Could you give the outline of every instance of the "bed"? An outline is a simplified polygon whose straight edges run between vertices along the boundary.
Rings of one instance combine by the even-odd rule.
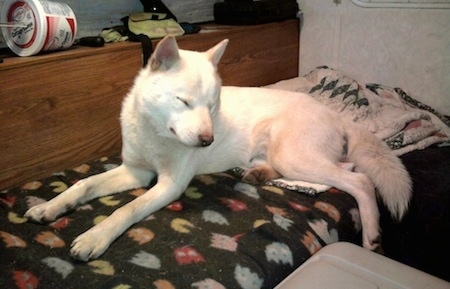
[[[120,149],[105,154],[79,161],[78,165],[66,165],[67,169],[55,171],[31,180],[21,181],[3,188],[0,194],[0,271],[0,284],[2,288],[137,288],[272,288],[308,259],[313,254],[328,244],[343,241],[361,245],[361,227],[357,205],[354,199],[346,193],[333,188],[313,196],[298,192],[299,188],[285,188],[268,184],[255,186],[241,182],[239,169],[195,177],[180,199],[136,224],[119,237],[99,259],[85,263],[72,260],[69,255],[70,244],[75,237],[103,219],[120,206],[146,191],[144,187],[96,200],[79,207],[50,224],[42,225],[28,222],[21,216],[30,206],[52,198],[80,179],[115,167],[121,163]],[[408,128],[434,129],[411,142],[411,132],[399,126],[387,140],[404,162],[414,180],[414,195],[409,212],[402,223],[395,223],[380,203],[383,247],[387,256],[448,280],[449,261],[444,257],[448,251],[444,235],[449,223],[450,183],[447,176],[450,169],[450,146],[441,146],[448,141],[448,118],[413,100],[407,93],[400,89],[386,87],[380,84],[362,84],[329,67],[320,67],[301,77],[292,74],[284,81],[273,80],[273,71],[262,72],[270,77],[247,85],[269,85],[276,88],[308,92],[335,109],[341,109],[344,117],[359,118],[370,130],[381,126],[369,113],[347,108],[357,107],[364,109],[378,97],[389,99],[394,96],[407,116],[414,111],[416,119],[408,121]],[[234,62],[235,55],[224,55],[224,62],[232,65],[221,68],[225,80],[229,74],[246,74],[247,79],[261,79],[261,70],[247,69],[254,63],[273,66],[273,62],[264,64],[267,54],[249,53],[250,57],[239,57],[245,65]],[[298,48],[292,52],[292,44],[299,39],[272,31],[271,38],[278,37],[278,49],[266,49],[279,60],[274,69],[282,71],[284,65],[292,67],[292,59],[298,59]],[[252,30],[242,38],[258,37]],[[95,114],[96,106],[86,108]]]

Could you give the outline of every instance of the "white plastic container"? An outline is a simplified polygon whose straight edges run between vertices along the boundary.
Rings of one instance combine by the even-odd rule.
[[[30,56],[42,52],[69,48],[74,42],[77,30],[77,23],[75,15],[71,8],[67,4],[58,2],[53,2],[41,0],[5,0],[0,16],[0,22],[16,25],[12,27],[2,27],[2,33],[9,48],[16,54],[20,56]]]
[[[326,246],[317,252],[279,284],[274,289],[320,289],[324,288],[343,289],[404,289],[408,288],[421,289],[450,289],[450,283],[431,275],[393,260],[386,257],[350,243],[343,242],[339,242]]]

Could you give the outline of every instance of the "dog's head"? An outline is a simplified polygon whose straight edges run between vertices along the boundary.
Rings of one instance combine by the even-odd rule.
[[[221,81],[217,73],[217,66],[227,46],[228,40],[224,40],[205,52],[199,52],[180,50],[174,37],[169,35],[159,42],[146,67],[139,77],[141,81],[139,91],[141,104],[160,135],[165,137],[174,138],[189,146],[208,146],[214,141],[214,135],[212,118],[217,114],[220,104]]]

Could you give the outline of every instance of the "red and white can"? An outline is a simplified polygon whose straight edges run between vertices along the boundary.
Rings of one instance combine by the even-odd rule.
[[[5,0],[0,16],[0,22],[9,24],[8,27],[2,27],[2,32],[7,45],[14,53],[20,56],[30,56],[42,52],[69,48],[74,42],[77,30],[77,24],[75,15],[71,8],[66,3],[55,2],[40,0]]]

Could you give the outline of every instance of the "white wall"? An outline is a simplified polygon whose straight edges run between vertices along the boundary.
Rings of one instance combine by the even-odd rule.
[[[349,0],[297,0],[304,14],[304,25],[301,32],[300,53],[300,75],[305,74],[315,67],[321,65],[327,65],[345,72],[348,76],[363,82],[374,82],[403,88],[415,98],[433,107],[439,111],[450,115],[450,9],[374,8],[365,8],[357,6]],[[440,0],[441,6],[446,6],[446,0]],[[411,1],[390,1],[404,4]],[[367,0],[360,0],[364,2],[371,2]],[[390,2],[384,0],[380,2]]]

